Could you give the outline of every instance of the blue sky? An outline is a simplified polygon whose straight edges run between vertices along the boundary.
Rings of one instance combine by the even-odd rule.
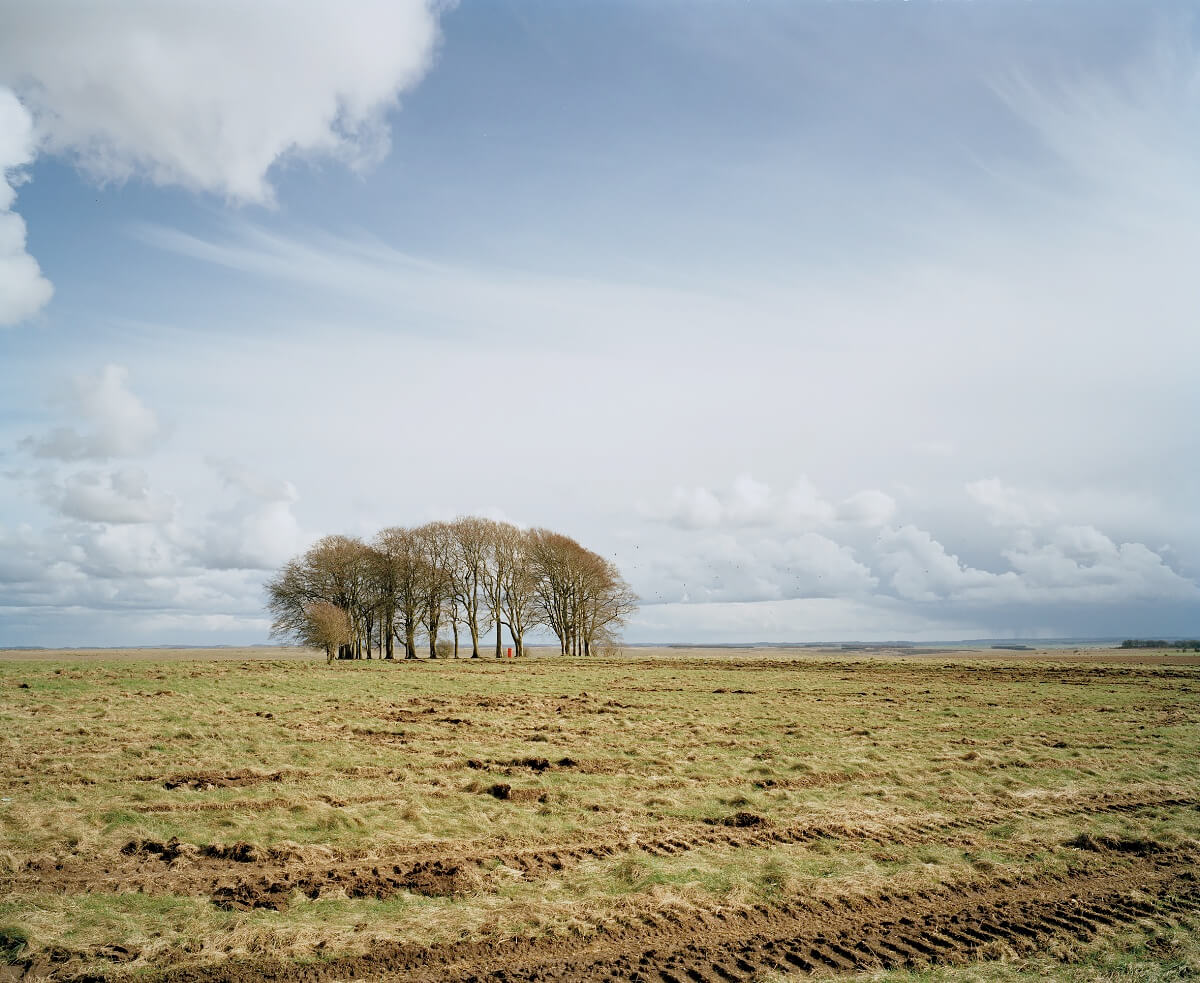
[[[554,3],[163,4],[134,0],[93,8],[52,1],[0,4],[0,489],[0,645],[265,641],[260,584],[272,568],[319,536],[476,512],[559,529],[617,560],[645,602],[626,633],[631,640],[783,640],[1200,633],[1200,537],[1195,257],[1200,241],[1200,71],[1191,4],[1034,2]]]

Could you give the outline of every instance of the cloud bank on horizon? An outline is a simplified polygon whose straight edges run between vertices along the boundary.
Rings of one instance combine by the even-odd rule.
[[[1065,10],[973,4],[713,4],[690,12],[629,2],[594,9],[412,2],[163,4],[125,0],[104,6],[0,3],[0,412],[0,645],[264,642],[263,577],[318,536],[476,512],[563,529],[617,561],[644,601],[627,634],[633,640],[737,641],[1200,634],[1200,459],[1196,255],[1200,242],[1198,21],[1179,3],[1111,7],[1082,23]]]

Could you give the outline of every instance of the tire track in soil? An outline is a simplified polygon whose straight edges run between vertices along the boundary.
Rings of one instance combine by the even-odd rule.
[[[507,975],[511,980],[660,980],[666,983],[688,980],[698,983],[753,980],[768,969],[791,974],[823,972],[842,973],[914,967],[931,964],[961,964],[1010,952],[1024,956],[1046,948],[1054,940],[1078,944],[1112,928],[1143,922],[1162,925],[1176,916],[1200,912],[1200,894],[1190,880],[1181,892],[1171,892],[1165,901],[1157,902],[1143,890],[1097,891],[1054,900],[996,901],[949,911],[918,912],[858,924],[851,929],[810,931],[782,936],[764,932],[730,944],[724,940],[692,942],[680,949],[651,950],[559,967],[531,967],[528,973]],[[463,979],[478,979],[478,974],[470,973]]]
[[[638,853],[662,858],[705,848],[738,849],[809,843],[824,839],[875,843],[881,846],[926,843],[966,844],[969,833],[1007,822],[1081,815],[1132,813],[1154,808],[1199,807],[1197,798],[1160,793],[1156,795],[1114,795],[1073,799],[949,820],[915,819],[877,826],[857,826],[837,823],[773,826],[750,814],[739,814],[717,824],[644,840],[635,836],[574,844],[543,846],[516,851],[478,850],[450,845],[378,855],[338,856],[327,850],[262,848],[247,844],[199,847],[181,843],[130,842],[120,858],[79,860],[66,863],[33,865],[14,877],[0,879],[12,888],[25,883],[36,889],[75,893],[98,890],[205,895],[221,908],[286,910],[295,891],[313,900],[331,895],[384,900],[405,891],[434,896],[451,896],[475,889],[488,869],[505,866],[529,879],[545,878],[580,863]]]
[[[668,856],[708,847],[750,848],[809,843],[824,839],[869,841],[884,845],[958,841],[958,835],[1019,819],[1044,819],[1081,814],[1132,813],[1155,808],[1200,807],[1200,801],[1194,797],[1175,795],[1102,796],[1013,810],[999,810],[982,815],[945,821],[917,820],[894,822],[886,827],[845,825],[841,823],[776,825],[754,822],[758,818],[745,813],[745,818],[732,817],[703,831],[647,840],[633,839],[529,850],[474,858],[480,864],[497,863],[520,871],[527,876],[544,876],[581,862],[610,858],[623,853],[640,852],[655,856]]]
[[[610,924],[592,936],[500,939],[427,947],[380,943],[365,954],[300,965],[280,960],[250,960],[167,971],[155,978],[164,983],[193,983],[204,980],[244,983],[289,980],[311,983],[358,978],[476,983],[486,980],[532,983],[631,981],[638,983],[748,983],[769,969],[794,974],[821,972],[843,973],[936,964],[960,964],[1007,954],[1028,955],[1058,941],[1074,945],[1119,927],[1157,928],[1186,924],[1200,912],[1200,883],[1195,852],[1134,858],[1123,866],[1076,875],[997,879],[987,883],[936,890],[795,902],[781,906],[679,913],[657,909]]]

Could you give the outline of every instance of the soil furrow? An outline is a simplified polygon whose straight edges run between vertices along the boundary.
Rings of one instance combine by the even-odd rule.
[[[601,843],[553,846],[510,852],[475,852],[470,849],[434,848],[416,859],[408,849],[395,855],[340,857],[318,850],[287,851],[236,843],[233,847],[199,847],[176,843],[130,843],[120,858],[77,858],[28,864],[26,869],[0,879],[4,888],[76,893],[87,891],[130,891],[208,896],[221,906],[234,909],[285,908],[295,891],[313,899],[341,892],[352,898],[386,899],[404,891],[445,897],[472,890],[489,869],[502,865],[533,879],[561,872],[567,864],[639,852],[663,858],[719,844],[737,848],[808,843],[819,839],[868,841],[901,845],[930,842],[959,843],[965,830],[979,830],[1012,821],[1178,807],[1195,807],[1200,800],[1171,793],[1154,796],[1142,795],[1103,799],[1088,797],[1012,810],[1002,810],[939,825],[924,819],[894,823],[886,829],[837,824],[800,824],[763,830],[757,817],[740,819],[716,834],[708,830],[644,840],[629,838]]]
[[[692,914],[652,918],[584,938],[547,937],[492,940],[424,948],[381,944],[367,954],[303,966],[281,962],[240,962],[164,972],[162,983],[187,983],[202,979],[235,983],[288,979],[317,981],[361,977],[415,981],[477,981],[485,977],[530,983],[619,979],[735,980],[752,978],[770,968],[792,973],[832,970],[842,972],[938,963],[957,963],[1007,952],[1022,954],[1041,949],[1055,939],[1076,943],[1121,926],[1151,928],[1200,911],[1199,855],[1187,854],[1119,858],[1113,868],[1075,876],[958,887],[903,900],[883,894],[870,898],[843,898],[821,903],[798,900],[783,908],[757,907],[740,918],[719,919]]]

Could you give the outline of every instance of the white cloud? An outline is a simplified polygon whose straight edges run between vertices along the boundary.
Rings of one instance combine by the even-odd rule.
[[[758,481],[748,474],[741,474],[734,481],[726,508],[730,521],[747,523],[768,519],[771,505],[771,490],[768,484]]]
[[[1171,569],[1160,555],[1141,543],[1116,543],[1093,527],[1065,527],[1057,531],[1052,542],[1037,547],[1027,539],[1004,554],[1018,574],[1031,599],[1044,604],[1068,602],[1099,603],[1125,603],[1142,600],[1200,600],[1200,587]]]
[[[714,527],[722,521],[724,511],[721,501],[708,488],[698,487],[688,488],[676,487],[672,493],[670,502],[664,510],[657,514],[662,519],[684,528],[703,528]],[[648,514],[655,514],[653,509],[647,509]]]
[[[769,484],[744,473],[737,476],[727,490],[714,491],[702,486],[674,488],[669,504],[659,509],[643,507],[642,512],[647,516],[686,529],[710,529],[720,527],[773,526],[782,531],[817,528],[837,521],[867,527],[878,527],[889,521],[896,511],[895,499],[880,490],[871,488],[857,492],[835,507],[806,476],[800,476],[782,496],[776,495]]]
[[[1030,527],[1043,524],[1055,518],[1059,511],[1055,503],[1047,496],[1006,485],[997,478],[991,478],[966,483],[965,488],[970,498],[984,508],[989,522],[998,526]]]
[[[70,413],[83,419],[88,426],[82,430],[71,427],[60,427],[39,438],[28,438],[21,444],[39,457],[68,461],[91,459],[101,460],[142,455],[152,448],[161,432],[156,415],[128,388],[129,374],[125,367],[109,364],[95,377],[82,376],[73,379],[61,399]]]
[[[48,566],[46,556],[41,552],[41,540],[30,526],[23,524],[14,529],[7,529],[0,524],[0,583],[8,585],[33,581],[44,576]]]
[[[138,468],[123,468],[107,472],[87,470],[70,475],[61,487],[51,487],[47,502],[65,516],[89,522],[137,523],[163,522],[171,519],[176,504],[169,495],[151,490],[146,472]]]
[[[435,0],[358,0],[336,5],[317,0],[218,0],[171,3],[142,0],[97,4],[41,0],[31,4],[7,4],[0,22],[0,326],[17,324],[47,304],[54,290],[26,249],[26,225],[12,207],[21,171],[39,152],[64,155],[100,182],[135,178],[221,195],[234,201],[269,203],[274,199],[269,171],[283,159],[328,156],[358,169],[380,161],[390,149],[386,115],[430,67],[438,36]]]
[[[921,603],[947,601],[964,602],[973,606],[1030,605],[1040,607],[1068,604],[1128,604],[1141,601],[1165,602],[1200,599],[1200,586],[1170,568],[1159,554],[1140,543],[1117,544],[1093,527],[1060,527],[1049,541],[1039,545],[1029,529],[1018,534],[1016,545],[1000,554],[1012,568],[998,573],[967,566],[924,530],[908,525],[891,531],[881,539],[878,568],[890,576],[890,584],[901,598]]]
[[[207,461],[210,468],[229,486],[252,498],[268,502],[284,501],[291,502],[298,498],[297,490],[291,482],[262,475],[246,467],[235,459],[211,457]]]
[[[277,567],[298,552],[307,541],[291,508],[299,497],[293,483],[263,476],[230,459],[210,459],[209,465],[237,495],[236,501],[228,508],[213,511],[201,536],[201,541],[195,552],[195,561],[205,568],[266,570]]]
[[[802,525],[816,525],[830,521],[835,517],[835,510],[832,504],[822,497],[815,485],[807,477],[802,476],[794,483],[785,496],[783,514],[785,519],[795,521]]]
[[[43,150],[67,155],[101,181],[137,177],[248,201],[270,201],[269,169],[287,155],[326,155],[355,164],[376,161],[387,149],[385,114],[428,69],[438,35],[433,5],[422,0],[358,0],[333,6],[320,0],[216,0],[169,3],[135,0],[100,5],[44,0],[36,4],[8,5],[0,37],[0,83],[14,87],[33,116]]]
[[[52,287],[42,274],[37,261],[26,252],[26,227],[21,217],[11,210],[16,196],[15,186],[20,182],[20,169],[32,161],[34,154],[34,140],[31,117],[9,89],[0,86],[0,326],[13,325],[35,314],[52,296]]]
[[[839,520],[871,527],[882,526],[890,520],[896,511],[896,502],[892,497],[877,489],[859,491],[848,498],[839,505],[836,515]]]
[[[881,540],[878,567],[890,577],[891,585],[901,598],[924,602],[948,599],[974,599],[980,595],[995,596],[997,587],[1014,587],[1018,585],[1015,574],[998,575],[970,567],[962,563],[957,556],[951,554],[926,531],[910,524],[888,532]]]
[[[700,603],[750,602],[806,597],[857,596],[870,591],[879,583],[868,567],[858,561],[852,548],[814,532],[773,535],[770,530],[756,531],[743,529],[736,532],[709,533],[675,545],[669,552],[671,558],[653,559],[647,569],[634,574],[635,586],[647,604],[677,602]]]
[[[88,577],[125,583],[124,590],[129,591],[147,578],[167,578],[174,587],[174,580],[185,571],[186,564],[181,543],[182,535],[178,528],[155,524],[102,524],[81,526],[73,530],[68,540],[72,547],[68,555]],[[115,591],[121,588],[115,585],[107,589]]]
[[[782,497],[775,495],[768,483],[757,480],[750,474],[744,473],[737,476],[728,489],[716,491],[700,486],[675,488],[668,504],[661,508],[643,507],[642,512],[649,517],[687,529],[703,529],[724,526],[742,526],[785,523],[789,526],[814,526],[833,520],[835,508],[822,497],[813,484],[803,475]]]

